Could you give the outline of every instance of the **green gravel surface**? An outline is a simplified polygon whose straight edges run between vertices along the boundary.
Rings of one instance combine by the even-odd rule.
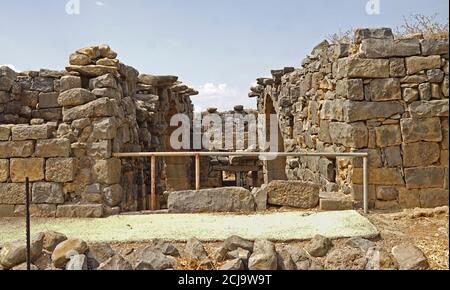
[[[32,234],[50,230],[63,233],[70,238],[77,238],[92,242],[143,242],[155,239],[161,239],[182,242],[194,237],[204,241],[221,241],[233,235],[237,235],[250,240],[263,239],[282,242],[284,241],[307,240],[318,234],[334,239],[339,238],[362,237],[370,238],[378,235],[377,229],[364,217],[355,211],[342,211],[338,212],[321,212],[317,213],[291,212],[245,215],[213,214],[169,214],[118,216],[102,219],[32,219]],[[19,239],[25,239],[25,224],[24,219],[0,219],[0,244]]]

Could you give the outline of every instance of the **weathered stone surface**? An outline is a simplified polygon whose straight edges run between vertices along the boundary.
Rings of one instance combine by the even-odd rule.
[[[253,253],[254,243],[251,241],[246,240],[238,236],[231,236],[225,240],[223,244],[218,250],[215,254],[215,258],[218,262],[222,262],[223,261],[228,257],[230,256],[230,252],[232,252],[241,249],[248,252],[249,253]],[[233,258],[237,258],[239,257],[233,256],[231,257]]]
[[[23,263],[19,265],[14,267],[11,269],[9,270],[16,271],[27,271],[27,263]],[[39,269],[36,265],[32,264],[30,266],[30,270],[33,271],[38,271]]]
[[[93,132],[92,136],[94,139],[101,140],[110,140],[114,139],[117,135],[117,126],[118,128],[117,122],[115,118],[107,118],[100,120],[93,123]]]
[[[276,270],[278,265],[277,260],[277,256],[274,244],[269,241],[263,240],[256,240],[254,246],[254,251],[249,260],[249,270],[257,270],[261,271],[272,270]]]
[[[21,240],[20,240],[5,244],[0,251],[0,264],[6,269],[10,269],[25,262],[26,262],[26,242]],[[35,261],[42,253],[44,234],[39,234],[31,239],[31,262]]]
[[[36,147],[35,156],[48,158],[53,157],[69,157],[71,149],[70,144],[70,140],[63,138],[59,139],[37,140]]]
[[[123,190],[121,185],[120,184],[116,184],[109,187],[104,188],[103,191],[103,199],[106,205],[113,207],[117,206],[122,202],[123,194]]]
[[[351,247],[345,247],[343,248],[335,249],[330,252],[326,258],[325,263],[325,268],[328,270],[364,270],[367,262],[366,263],[365,255],[363,251],[359,249]]]
[[[410,105],[411,116],[414,118],[420,118],[443,117],[449,117],[449,99],[445,100],[439,100],[429,101],[415,102]]]
[[[417,55],[421,54],[420,42],[416,39],[401,39],[397,40],[389,39],[366,39],[362,41],[361,50],[367,58],[381,58],[400,57],[404,57]]]
[[[11,126],[4,125],[0,125],[0,141],[8,141],[11,135]]]
[[[90,81],[89,85],[91,90],[99,88],[110,88],[117,89],[117,82],[114,76],[110,74],[108,74],[90,80]]]
[[[244,270],[244,263],[239,259],[235,259],[227,262],[219,268],[219,270],[224,271],[239,271]]]
[[[269,199],[268,200],[269,204],[275,205],[295,207],[298,208],[308,209],[317,207],[319,203],[319,193],[320,189],[318,185],[312,183],[297,181],[272,181],[268,186]]]
[[[411,167],[426,166],[431,165],[435,163],[439,160],[441,151],[440,152],[440,147],[438,143],[422,142],[416,143],[403,144],[403,161],[405,167]]]
[[[11,128],[12,134],[12,140],[14,141],[35,140],[43,139],[47,139],[50,135],[49,127],[46,125],[36,125],[32,126],[26,125],[17,125],[19,126],[14,126]]]
[[[364,99],[364,87],[362,79],[347,79],[345,80],[340,80],[337,82],[336,91],[337,95],[341,96],[353,101],[363,101]]]
[[[392,249],[392,253],[399,265],[399,270],[425,270],[429,268],[429,264],[427,260],[422,251],[418,248],[410,244],[403,244],[398,246],[397,246]]]
[[[97,205],[91,205],[88,204],[84,205],[62,205],[58,206],[56,214],[57,219],[58,218],[99,218],[103,217],[103,206],[99,204]]]
[[[267,191],[266,185],[262,185],[262,187],[260,188],[254,189],[252,192],[252,196],[253,194],[256,205],[256,210],[259,211],[263,211],[267,209],[268,192]]]
[[[179,251],[175,245],[169,242],[162,240],[154,240],[152,245],[154,250],[159,251],[165,255],[171,256],[174,257],[179,257],[180,255]]]
[[[0,199],[2,204],[10,205],[19,204],[25,204],[25,184],[21,183],[0,183]]]
[[[168,204],[169,212],[176,213],[188,213],[211,212],[250,212],[255,210],[255,204],[254,199],[250,192],[243,188],[231,187],[229,188],[208,189],[197,191],[185,191],[173,192],[169,194]]]
[[[277,261],[278,267],[277,265],[277,270],[289,271],[296,270],[296,264],[294,263],[290,253],[287,247],[283,246],[281,249],[277,249]]]
[[[121,179],[121,172],[122,164],[120,159],[110,158],[112,159],[100,160],[96,160],[94,165],[92,169],[92,173],[94,180],[100,183],[106,184],[108,185],[119,184]]]
[[[423,141],[432,142],[441,142],[443,138],[442,133],[441,126],[441,122],[439,118],[426,118],[418,120],[410,118],[406,118],[401,120],[401,127],[403,139],[403,143],[411,143]]]
[[[344,122],[353,122],[362,121],[380,118],[388,118],[398,114],[404,114],[404,109],[403,105],[399,102],[347,102],[343,108]]]
[[[444,176],[445,172],[443,168],[439,167],[421,167],[419,168],[406,168],[405,173],[406,185],[408,189],[414,189],[435,188],[443,188],[444,184]]]
[[[72,271],[86,271],[88,270],[87,257],[84,255],[72,255],[67,263],[65,267],[65,270]]]
[[[81,82],[81,78],[76,76],[63,76],[60,80],[60,91],[63,92],[73,89],[77,88],[81,88],[82,84]]]
[[[125,259],[120,255],[117,254],[103,263],[97,268],[97,270],[110,271],[128,271],[133,270],[132,265]]]
[[[76,53],[70,55],[69,61],[71,65],[81,65],[79,66],[89,65],[92,61],[90,57],[84,54]]]
[[[404,88],[403,91],[403,99],[408,103],[414,102],[419,100],[419,95],[420,97],[419,90],[411,88]]]
[[[379,39],[392,40],[394,39],[394,35],[391,28],[360,28],[355,30],[354,36],[355,42],[356,44],[360,44],[363,40],[368,39]]]
[[[59,105],[57,101],[58,99],[59,93],[53,92],[51,93],[40,93],[39,96],[39,109],[55,108],[59,107]]]
[[[56,216],[56,205],[54,204],[31,204],[30,207],[30,217],[43,218],[55,218]],[[26,210],[25,205],[16,205],[14,209],[14,217],[19,217],[23,218],[26,214]]]
[[[77,239],[69,239],[71,240],[66,240],[57,245],[55,249],[52,254],[52,260],[55,267],[63,270],[70,259],[70,255],[74,255],[78,254],[80,255],[85,254],[88,250],[88,245],[84,241]]]
[[[157,87],[168,87],[175,83],[178,79],[178,77],[176,76],[158,76],[142,74],[138,76],[138,81],[141,83]]]
[[[53,182],[57,182],[61,183],[73,181],[75,176],[75,158],[49,158],[46,162],[46,168],[45,177],[46,181]]]
[[[420,193],[420,206],[423,208],[434,208],[444,206],[448,206],[449,204],[449,193],[448,189],[423,189]]]
[[[366,125],[362,122],[350,123],[334,122],[329,123],[329,130],[331,139],[334,143],[341,144],[347,147],[356,148],[362,148],[367,147],[368,141],[368,131]]]
[[[107,159],[111,158],[112,150],[111,140],[103,140],[102,141],[91,143],[87,146],[86,155],[92,157],[98,158]]]
[[[445,74],[444,73],[441,69],[433,69],[427,71],[427,75],[429,82],[434,83],[440,83],[444,81]]]
[[[66,66],[66,70],[70,72],[77,72],[84,76],[92,77],[96,77],[101,76],[106,74],[110,74],[117,75],[118,73],[118,68],[116,67],[107,66],[99,65],[86,65],[82,66],[78,65],[71,65],[67,67]]]
[[[396,168],[375,168],[370,170],[369,171],[369,184],[384,185],[404,185],[404,180],[402,174],[400,170]],[[353,176],[352,181],[356,184],[363,184],[363,170],[356,167],[353,171]]]
[[[320,235],[317,235],[306,245],[305,250],[313,257],[322,257],[326,256],[332,247],[332,243],[331,240],[325,237]]]
[[[370,248],[375,247],[376,244],[373,242],[369,240],[357,237],[358,238],[352,238],[346,241],[345,245],[351,247],[363,250],[365,252],[367,252]]]
[[[366,59],[352,58],[348,58],[340,65],[344,65],[344,76],[351,78],[388,78],[390,74],[389,60],[377,59]]]
[[[57,232],[51,231],[49,231],[44,233],[43,248],[48,251],[53,252],[57,245],[67,240],[67,237],[63,234]]]
[[[412,56],[414,57],[410,57],[406,58],[406,63],[407,71],[408,75],[412,75],[419,72],[423,70],[436,69],[440,68],[441,64],[441,57],[439,56],[432,56],[426,57]]]
[[[389,147],[397,145],[400,145],[402,142],[402,137],[401,130],[399,125],[385,125],[387,126],[383,126],[377,127],[375,128],[376,140],[377,147],[383,148],[385,147]]]
[[[400,100],[402,99],[400,83],[400,80],[396,78],[389,78],[387,79],[377,79],[370,82],[370,90],[369,88],[370,99],[373,101],[385,101]]]
[[[35,181],[39,181],[44,179],[44,158],[39,158],[17,159],[15,158],[10,160],[10,174],[12,182],[18,183],[21,182],[25,182],[27,176],[31,182]]]
[[[176,266],[176,261],[173,257],[167,256],[155,250],[151,247],[148,247],[139,252],[137,260],[135,266],[134,265],[135,270],[161,270],[174,269]]]
[[[7,142],[0,142],[0,158],[19,158],[23,157],[24,158],[29,157],[33,154],[34,150],[34,142],[32,141],[9,141]]]
[[[5,217],[13,217],[14,215],[14,210],[15,206],[11,204],[10,205],[6,204],[0,204],[0,218]],[[1,186],[0,188],[1,190]]]
[[[227,253],[227,258],[230,259],[238,259],[242,261],[244,265],[244,266],[248,266],[248,261],[251,255],[251,252],[247,250],[240,248],[239,248],[235,250]]]
[[[388,252],[384,249],[382,248],[374,247],[369,249],[366,255],[367,264],[366,265],[365,270],[396,270],[398,269],[398,265],[394,257]]]
[[[386,167],[397,167],[402,166],[403,162],[400,146],[392,146],[394,147],[389,147],[383,148],[384,158],[384,163]]]
[[[443,55],[448,54],[449,48],[449,40],[447,39],[425,39],[421,41],[422,50],[422,54],[425,56],[436,55]]]
[[[65,200],[64,198],[63,185],[58,183],[37,182],[32,185],[32,202],[36,204],[63,204]]]
[[[9,176],[9,160],[7,159],[0,159],[0,183],[6,182],[8,180]]]
[[[390,61],[390,77],[405,77],[406,75],[406,69],[405,62],[404,58],[391,58]]]
[[[16,72],[7,66],[0,66],[0,91],[9,91],[13,85],[13,84],[16,79]]]
[[[383,201],[393,201],[398,199],[399,195],[399,193],[396,187],[382,186],[377,188],[377,199]]]
[[[113,257],[115,254],[114,250],[113,250],[109,244],[105,243],[96,243],[94,244],[89,244],[89,249],[86,255],[87,257],[87,263],[90,269],[96,269],[100,266],[99,265],[105,262],[109,259]]]
[[[61,106],[67,107],[83,105],[97,99],[96,98],[94,94],[93,94],[89,91],[85,89],[79,88],[73,88],[75,89],[70,89],[60,94],[58,98],[58,104]]]
[[[63,110],[63,121],[68,122],[73,121],[79,119],[95,117],[105,117],[116,116],[118,111],[117,104],[108,98],[100,98],[89,103],[69,109],[65,108]]]
[[[212,268],[212,263],[209,258],[209,256],[203,245],[198,239],[194,238],[188,240],[184,250],[183,255],[188,261],[189,265],[195,265],[199,266],[204,265],[209,265],[208,269],[209,268]]]

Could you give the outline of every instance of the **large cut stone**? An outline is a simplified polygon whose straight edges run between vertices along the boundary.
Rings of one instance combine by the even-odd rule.
[[[119,205],[122,201],[123,196],[124,196],[122,187],[120,184],[116,184],[109,187],[104,188],[103,191],[103,197],[105,204],[111,207],[114,207]]]
[[[96,117],[105,117],[116,116],[118,113],[118,108],[117,103],[113,100],[108,99],[110,98],[100,98],[89,103],[79,106],[68,109],[66,108],[63,109],[63,118],[64,122],[68,122],[80,119]]]
[[[0,125],[0,141],[8,141],[10,137],[11,133],[11,126],[5,125]]]
[[[273,205],[288,206],[297,208],[308,209],[317,207],[319,203],[319,198],[320,186],[316,184],[307,182],[297,181],[273,181],[267,186],[268,196],[268,203]]]
[[[25,182],[27,176],[31,182],[35,181],[39,181],[44,179],[44,158],[28,158],[26,159],[11,159],[10,164],[10,173],[12,182]]]
[[[388,118],[395,115],[399,114],[403,114],[405,110],[403,106],[400,102],[392,101],[394,102],[355,102],[349,101],[344,104],[343,110],[344,120],[347,122],[353,122],[362,121],[381,118]]]
[[[32,189],[32,202],[36,204],[64,204],[64,198],[63,185],[58,183],[37,182],[33,184]]]
[[[401,127],[403,138],[404,143],[412,143],[421,141],[434,142],[442,142],[443,138],[441,127],[441,123],[440,118],[431,118],[417,119],[407,118],[401,120]]]
[[[404,185],[404,181],[402,173],[400,169],[396,168],[374,168],[369,170],[369,184],[382,185]],[[352,180],[354,184],[363,184],[363,170],[360,168],[353,168],[353,176]]]
[[[438,143],[422,142],[415,143],[403,144],[403,164],[405,167],[409,167],[428,166],[433,164],[439,160],[441,151],[440,152],[440,147]]]
[[[396,78],[390,78],[386,79],[377,79],[370,82],[370,87],[369,91],[370,95],[370,99],[373,101],[384,101],[401,100],[402,98],[400,83],[400,80]]]
[[[346,79],[344,80],[339,80],[336,85],[336,91],[337,95],[354,101],[363,101],[364,99],[364,89],[363,80],[361,79]]]
[[[92,77],[96,77],[108,74],[118,75],[118,68],[116,67],[97,65],[89,65],[83,66],[75,65],[71,65],[67,67],[66,68],[67,71],[72,72],[72,71],[77,72],[84,76]]]
[[[383,148],[385,147],[389,147],[397,145],[399,145],[402,143],[402,139],[401,130],[399,125],[385,125],[387,126],[383,126],[377,127],[375,128],[376,140],[377,147]]]
[[[447,99],[445,100],[422,101],[412,103],[410,106],[411,115],[413,118],[417,118],[440,117],[449,117],[449,100]]]
[[[117,126],[118,128],[117,122],[115,118],[107,118],[94,122],[92,138],[99,140],[111,140],[115,138],[117,134]]]
[[[55,92],[51,92],[53,93],[40,93],[39,96],[39,109],[55,108],[59,107],[57,100],[59,96],[59,93]]]
[[[46,181],[53,182],[57,182],[61,183],[73,181],[75,174],[75,159],[71,158],[49,158],[46,162],[46,172],[45,177]]]
[[[446,39],[426,39],[421,41],[422,49],[422,53],[424,56],[437,55],[445,55],[449,53],[449,40],[448,38]]]
[[[34,142],[32,141],[10,141],[8,142],[0,142],[0,158],[24,158],[29,157],[33,154],[34,150]]]
[[[341,73],[343,77],[354,78],[388,78],[390,75],[390,69],[389,60],[379,59],[372,59],[350,58],[342,59],[338,61],[340,68]]]
[[[426,57],[415,56],[406,58],[406,66],[408,75],[412,75],[417,73],[423,70],[435,69],[439,69],[441,66],[441,57],[439,56],[430,56]]]
[[[448,189],[423,189],[420,193],[420,206],[423,208],[434,208],[438,207],[447,206],[449,205],[449,193]]]
[[[158,76],[142,74],[138,76],[138,80],[139,82],[144,84],[159,87],[168,87],[172,85],[176,82],[177,82],[178,78],[177,76]]]
[[[0,183],[0,203],[3,204],[10,205],[21,204],[25,204],[26,196],[25,188],[25,184],[21,183]]]
[[[63,76],[60,80],[60,91],[63,92],[76,88],[81,88],[82,85],[81,78],[76,76]]]
[[[56,205],[54,204],[31,204],[30,207],[30,217],[47,218],[55,218],[56,216]],[[14,217],[25,217],[26,213],[26,210],[25,205],[16,205],[14,211]]]
[[[65,91],[59,95],[58,100],[58,105],[66,107],[83,105],[92,101],[96,99],[96,96],[89,91],[85,89],[79,88],[76,88]]]
[[[121,160],[112,158],[105,160],[96,160],[94,165],[92,169],[93,173],[93,177],[95,181],[101,183],[109,185],[119,184],[121,179],[121,171],[122,167]]]
[[[51,157],[69,157],[71,148],[70,145],[70,140],[66,139],[49,139],[47,140],[38,140],[36,144],[36,149],[35,156],[40,157],[50,158]]]
[[[196,191],[192,190],[186,191],[173,192],[169,194],[168,203],[169,212],[174,213],[190,213],[213,212],[251,212],[255,210],[255,203],[252,194],[247,189],[235,187],[226,188],[208,189]]]
[[[421,55],[420,43],[418,39],[402,39],[398,40],[386,39],[367,39],[361,42],[361,50],[367,58],[381,58],[400,57],[404,57],[416,55]]]
[[[56,214],[57,219],[58,218],[101,218],[103,215],[103,207],[101,204],[95,205],[85,204],[87,205],[62,205],[58,206]]]
[[[355,43],[360,44],[363,40],[368,39],[381,39],[392,40],[394,39],[394,35],[391,28],[361,28],[355,30],[354,35]]]
[[[14,126],[11,128],[12,134],[12,140],[15,141],[33,140],[46,139],[50,136],[50,131],[48,126],[46,125],[31,125],[33,126],[25,125],[17,125],[19,126]]]
[[[9,160],[7,159],[0,159],[0,183],[6,182],[8,180],[9,174]]]
[[[89,85],[91,90],[93,90],[99,88],[108,88],[117,89],[117,84],[116,80],[114,76],[110,74],[108,74],[90,80],[90,84]]]
[[[334,143],[341,144],[347,147],[356,148],[362,148],[367,147],[368,141],[368,131],[365,123],[361,122],[351,123],[331,122],[329,125],[329,130],[331,138]]]
[[[420,167],[418,168],[406,168],[405,173],[406,185],[408,189],[414,189],[435,188],[443,188],[444,184],[444,178],[445,172],[444,168],[438,167]]]

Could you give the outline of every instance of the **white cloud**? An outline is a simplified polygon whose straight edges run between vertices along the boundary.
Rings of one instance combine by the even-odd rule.
[[[95,2],[96,6],[101,7],[105,6],[105,3],[101,1],[97,1]]]
[[[205,111],[209,107],[215,107],[219,109],[219,111],[231,110],[237,105],[243,105],[247,108],[254,108],[255,106],[254,100],[248,98],[248,88],[242,89],[231,87],[227,84],[224,83],[220,84],[210,83],[206,83],[206,84],[194,87],[199,91],[199,95],[192,97],[195,107],[195,111]]]

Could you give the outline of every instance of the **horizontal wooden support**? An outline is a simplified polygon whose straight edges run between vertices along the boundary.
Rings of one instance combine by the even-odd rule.
[[[122,158],[137,157],[153,157],[151,156],[160,157],[193,157],[197,156],[203,157],[214,156],[218,157],[239,156],[258,156],[262,158],[287,157],[298,157],[302,156],[321,157],[328,157],[332,158],[337,157],[368,157],[368,153],[319,153],[313,152],[309,153],[289,152],[131,152],[129,153],[113,153],[114,157]]]
[[[234,166],[230,165],[230,166],[221,165],[217,165],[212,167],[214,171],[219,171],[236,172],[240,172],[261,171],[263,167],[261,166],[248,166],[242,165]]]

